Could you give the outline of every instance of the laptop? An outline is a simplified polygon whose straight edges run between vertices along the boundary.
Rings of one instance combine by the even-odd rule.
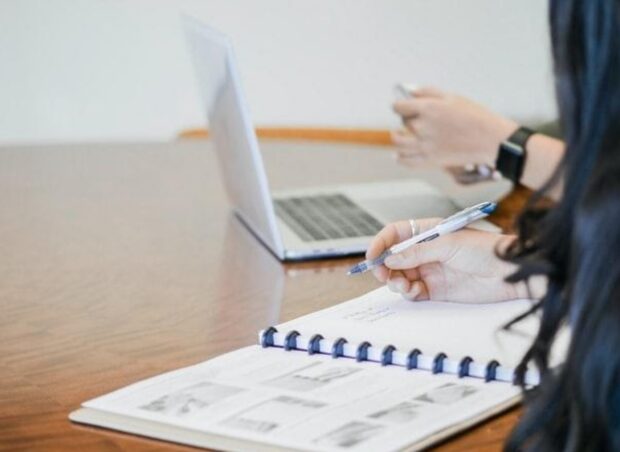
[[[203,104],[207,115],[209,130],[217,155],[227,193],[236,215],[265,246],[280,260],[291,261],[352,255],[364,253],[372,237],[387,223],[405,218],[444,217],[456,211],[456,206],[449,198],[427,183],[417,179],[317,187],[283,192],[270,192],[265,169],[241,84],[231,42],[225,35],[194,19],[185,17],[184,26],[192,55]]]

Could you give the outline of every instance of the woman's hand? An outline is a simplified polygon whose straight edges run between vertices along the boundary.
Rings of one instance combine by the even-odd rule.
[[[389,257],[383,266],[376,268],[373,272],[378,280],[387,284],[392,291],[401,293],[404,297],[413,300],[432,300],[479,303],[501,301],[527,297],[527,291],[523,285],[518,286],[504,282],[504,278],[516,270],[516,266],[503,261],[496,256],[496,249],[502,250],[513,240],[512,236],[503,235],[466,228],[430,241],[417,244],[398,254]],[[388,248],[412,236],[411,226],[407,220],[386,225],[372,241],[366,254],[366,258],[371,259],[377,257]],[[439,223],[440,219],[415,220],[422,232]]]
[[[516,122],[492,112],[480,105],[464,97],[446,93],[435,88],[417,88],[412,94],[412,98],[396,101],[393,106],[395,112],[402,117],[406,131],[394,132],[392,136],[394,142],[399,148],[399,157],[406,163],[415,157],[428,156],[439,160],[444,159],[456,164],[463,164],[482,159],[483,163],[494,164],[497,151],[501,142],[509,137],[519,127]]]

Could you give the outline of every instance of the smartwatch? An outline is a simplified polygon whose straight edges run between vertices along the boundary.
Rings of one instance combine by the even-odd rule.
[[[527,153],[526,150],[526,144],[531,135],[537,132],[525,127],[519,127],[516,131],[500,144],[496,161],[496,168],[503,176],[516,184],[519,183],[525,163]]]

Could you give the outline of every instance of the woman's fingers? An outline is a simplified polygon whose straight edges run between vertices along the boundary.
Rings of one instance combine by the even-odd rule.
[[[386,225],[372,240],[366,252],[366,259],[373,259],[379,256],[394,244],[412,237],[411,225],[407,220]],[[385,283],[388,281],[390,274],[389,270],[382,264],[372,270],[373,274],[378,281]]]
[[[387,225],[373,238],[366,252],[366,259],[373,259],[379,256],[386,250],[397,243],[399,243],[412,237],[412,226],[410,220],[401,220]],[[442,220],[439,218],[427,218],[425,219],[418,219],[414,220],[417,229],[416,233],[424,232],[433,227]]]
[[[366,253],[366,259],[372,259],[376,258],[389,248],[395,244],[411,238],[413,234],[411,221],[404,220],[386,225],[372,240]],[[413,220],[418,233],[424,232],[433,227],[442,220],[439,218],[431,218],[427,219]],[[377,280],[383,283],[388,283],[391,276],[390,271],[384,264],[372,270],[373,274]],[[410,281],[420,278],[416,268],[403,268],[405,277]]]
[[[416,301],[429,300],[430,298],[428,289],[424,281],[420,280],[416,280],[411,282],[409,289],[406,293],[403,293],[403,297],[407,299],[412,301]]]
[[[369,246],[366,253],[366,259],[373,259],[379,256],[386,250],[395,244],[412,237],[412,232],[410,223],[406,220],[395,222],[387,225],[374,237]]]
[[[404,294],[408,293],[410,291],[412,283],[420,279],[420,274],[418,269],[407,269],[403,270],[389,270],[389,276],[387,282],[388,286],[392,291],[397,292]]]
[[[414,287],[418,287],[418,283],[421,277],[419,270],[415,267],[410,269],[398,270],[385,270],[388,271],[388,277],[386,283],[389,289],[394,292],[402,294],[405,298],[410,298],[408,295]]]
[[[411,283],[405,276],[402,272],[398,271],[392,271],[387,281],[387,285],[389,289],[393,292],[404,294],[410,290]]]
[[[389,268],[395,270],[413,268],[426,264],[437,262],[445,262],[455,253],[454,246],[453,236],[444,236],[428,242],[418,243],[397,254],[390,256],[385,260],[385,265]]]
[[[405,298],[414,301],[429,299],[429,293],[425,283],[422,279],[418,269],[414,268],[415,269],[399,270],[390,270],[386,283],[389,289],[394,292],[399,293]]]
[[[386,283],[389,277],[390,271],[388,268],[383,265],[382,265],[378,267],[377,267],[372,270],[372,272],[374,276],[378,281],[382,283]]]

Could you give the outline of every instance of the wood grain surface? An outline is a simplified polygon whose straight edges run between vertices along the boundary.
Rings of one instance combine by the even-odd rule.
[[[230,212],[213,153],[205,141],[191,140],[168,144],[86,145],[0,148],[0,450],[186,450],[191,448],[69,423],[66,415],[86,400],[156,374],[192,364],[255,342],[258,329],[355,297],[377,286],[371,278],[346,279],[342,274],[355,258],[282,265],[246,231]],[[354,147],[319,142],[318,147],[280,143],[263,147],[270,180],[274,186],[364,180],[389,176],[406,177],[408,170],[397,165],[387,148]],[[436,450],[498,450],[519,414],[516,408],[438,446]],[[528,194],[520,189],[505,200],[493,220],[507,228]]]
[[[307,141],[325,141],[334,142],[357,143],[376,145],[387,145],[391,144],[391,136],[389,130],[379,129],[352,129],[330,128],[301,128],[279,127],[258,127],[255,132],[259,138],[266,139],[298,139],[302,138]],[[179,134],[179,138],[186,139],[201,139],[208,138],[208,133],[207,129],[198,128],[184,130]]]

